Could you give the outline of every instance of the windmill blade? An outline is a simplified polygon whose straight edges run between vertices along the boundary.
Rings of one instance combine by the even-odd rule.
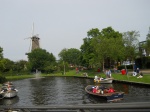
[[[29,38],[24,38],[24,41],[26,39],[30,39],[32,37],[27,37]]]
[[[29,51],[28,52],[32,51],[31,50],[32,39],[30,40]]]

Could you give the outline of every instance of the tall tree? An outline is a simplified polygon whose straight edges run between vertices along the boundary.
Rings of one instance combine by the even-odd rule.
[[[104,29],[99,33],[102,34],[96,37],[92,38],[92,46],[94,47],[94,51],[96,56],[95,57],[95,61],[96,61],[102,64],[103,68],[103,70],[105,69],[104,66],[105,60],[109,58],[111,60],[116,60],[121,59],[121,58],[123,55],[124,48],[123,44],[122,37],[121,33],[118,32],[113,30],[111,27],[108,27]]]
[[[146,47],[145,45],[146,56],[149,56],[150,54],[150,28],[149,26],[149,31],[146,38]]]
[[[62,60],[69,63],[69,64],[74,65],[79,65],[80,63],[80,61],[81,51],[75,48],[71,48],[69,49],[63,49],[59,54],[60,60]]]
[[[0,47],[0,59],[4,58],[3,57],[3,49],[4,48]]]
[[[8,72],[13,69],[14,63],[14,62],[6,58],[4,58],[0,60],[0,71],[3,72]]]
[[[135,59],[138,54],[139,50],[139,43],[138,38],[140,35],[138,31],[127,31],[129,32],[124,32],[123,35],[124,43],[125,47],[126,59],[132,61],[133,63]]]
[[[91,45],[91,38],[86,37],[86,38],[83,39],[84,43],[83,41],[83,46],[82,44],[80,48],[81,50],[81,54],[82,58],[81,56],[82,65],[87,67],[92,66],[93,61],[92,61],[94,56],[93,47]]]
[[[44,73],[45,71],[45,67],[50,66],[55,66],[56,59],[53,54],[48,52],[44,49],[36,48],[38,49],[33,50],[32,52],[28,54],[29,63],[28,68],[29,66],[32,71],[33,69],[35,73],[36,69],[39,70],[43,71]]]

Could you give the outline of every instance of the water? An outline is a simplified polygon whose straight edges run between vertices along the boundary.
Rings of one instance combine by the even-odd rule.
[[[35,78],[41,78],[41,72],[37,70],[36,69]]]
[[[90,104],[109,103],[105,100],[103,100],[92,96],[87,94],[84,89],[87,85],[94,85],[93,79],[82,78],[68,77],[48,77],[44,78],[38,78],[21,80],[15,81],[13,82],[16,87],[19,91],[18,93],[18,97],[17,97],[10,99],[4,99],[0,101],[0,105],[5,105],[24,106],[28,106],[47,105],[71,105],[86,104]],[[119,83],[115,83],[111,84],[104,84],[107,86],[113,86],[115,89],[126,92],[123,100],[119,101],[120,103],[133,102],[150,102],[150,88],[142,86],[137,86]]]

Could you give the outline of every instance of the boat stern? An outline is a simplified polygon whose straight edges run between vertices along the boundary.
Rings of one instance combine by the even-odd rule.
[[[108,102],[113,101],[115,101],[122,100],[124,96],[124,93],[123,92],[119,92],[117,93],[113,93],[112,95],[108,96],[107,95],[107,100]]]

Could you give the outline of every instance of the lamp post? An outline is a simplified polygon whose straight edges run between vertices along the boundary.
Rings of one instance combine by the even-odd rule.
[[[127,62],[129,60],[125,61],[125,69],[128,80],[129,80],[127,67],[126,68]]]
[[[63,60],[64,70],[64,76],[65,74],[65,64]]]

